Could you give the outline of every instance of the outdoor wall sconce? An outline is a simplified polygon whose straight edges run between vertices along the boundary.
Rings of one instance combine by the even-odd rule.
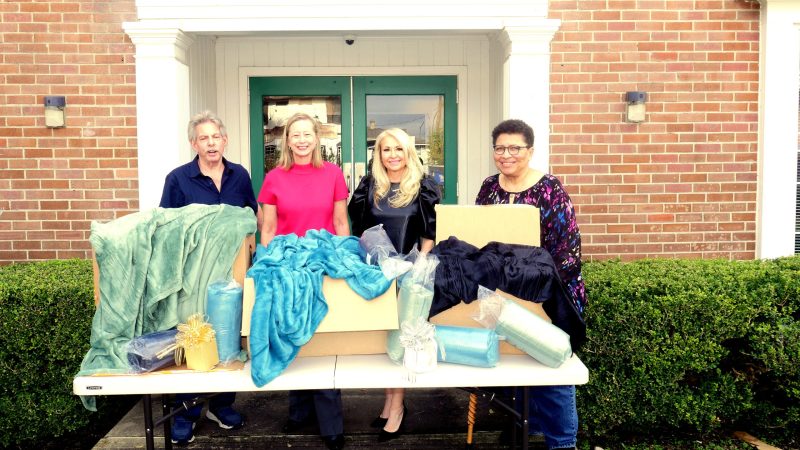
[[[45,125],[49,128],[61,128],[65,127],[65,110],[66,102],[64,96],[44,96],[45,118]]]
[[[626,93],[626,121],[632,123],[640,123],[645,121],[646,108],[645,103],[647,100],[647,93],[643,91],[631,91]]]

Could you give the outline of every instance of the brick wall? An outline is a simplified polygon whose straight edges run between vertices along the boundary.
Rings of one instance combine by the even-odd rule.
[[[121,29],[122,22],[136,19],[134,0],[95,1],[37,1],[0,1],[0,264],[16,261],[90,257],[89,227],[90,221],[112,219],[138,209],[134,47]],[[66,96],[67,127],[60,129],[45,128],[43,100],[45,95]]]
[[[555,0],[550,2],[550,17],[563,20],[553,42],[551,100],[551,148],[553,172],[562,179],[576,204],[587,258],[691,257],[753,259],[755,247],[759,12],[757,3],[740,0],[714,1]],[[135,0],[30,2],[25,0],[0,2],[0,264],[17,261],[90,256],[89,225],[92,220],[109,220],[138,209],[134,47],[121,29],[121,22],[135,20]],[[46,94],[67,96],[67,127],[60,130],[44,127],[43,98]],[[647,91],[647,122],[636,125],[623,122],[625,91]]]
[[[551,108],[551,170],[563,180],[575,203],[583,238],[583,254],[589,258],[621,258],[660,257],[753,259],[755,255],[759,22],[758,3],[740,0],[712,1],[673,1],[595,0],[562,1],[550,1],[550,17],[563,20],[552,45]],[[623,122],[625,91],[647,91],[647,121],[638,125]]]

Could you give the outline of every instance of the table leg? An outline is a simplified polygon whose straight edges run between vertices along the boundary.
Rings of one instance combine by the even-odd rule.
[[[171,421],[169,420],[170,414],[170,397],[166,394],[162,394],[162,419],[164,430],[164,446],[165,450],[172,450],[171,429]]]
[[[154,450],[154,432],[153,428],[152,405],[152,399],[150,394],[144,394],[143,397],[144,418],[145,424],[145,430],[146,446],[147,450]]]
[[[529,400],[530,394],[528,385],[522,388],[523,394],[522,402],[523,402],[521,422],[522,450],[528,450],[529,444],[529,438],[528,434],[529,428]]]
[[[473,444],[473,432],[475,421],[475,417],[477,405],[477,397],[474,393],[470,393],[469,398],[468,410],[467,421],[468,426],[467,433],[467,439],[466,448],[472,448]]]

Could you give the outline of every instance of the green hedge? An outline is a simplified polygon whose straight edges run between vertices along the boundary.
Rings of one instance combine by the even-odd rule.
[[[800,257],[766,261],[670,260],[645,260],[627,263],[615,261],[586,263],[584,273],[589,301],[586,316],[589,339],[579,355],[590,371],[590,383],[578,389],[579,412],[584,431],[598,441],[613,441],[636,435],[700,435],[731,429],[741,429],[797,448],[800,421]]]
[[[628,263],[612,262],[590,262],[583,267],[590,304],[586,312],[589,339],[579,354],[590,371],[590,383],[577,389],[582,431],[598,442],[616,442],[634,436],[698,436],[730,429],[741,429],[789,448],[797,448],[800,419],[800,257],[768,261],[648,260]],[[86,411],[71,390],[71,382],[88,347],[93,307],[91,262],[81,260],[23,264],[0,267],[0,405],[0,446],[25,445],[81,430],[113,406],[100,397],[97,414]]]
[[[64,260],[4,266],[0,267],[0,334],[3,340],[0,349],[0,447],[14,446],[27,446],[85,428],[91,420],[97,420],[98,413],[91,413],[83,408],[78,397],[72,394],[72,381],[89,346],[89,337],[94,310],[91,260]],[[101,415],[104,411],[102,403],[97,407]]]

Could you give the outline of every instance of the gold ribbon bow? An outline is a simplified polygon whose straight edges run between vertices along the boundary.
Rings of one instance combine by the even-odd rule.
[[[192,347],[203,343],[210,342],[215,338],[215,332],[210,323],[206,322],[200,313],[195,313],[188,318],[186,323],[179,324],[177,327],[178,332],[176,336],[175,357],[176,364],[180,365],[184,358],[184,349],[188,347]]]

